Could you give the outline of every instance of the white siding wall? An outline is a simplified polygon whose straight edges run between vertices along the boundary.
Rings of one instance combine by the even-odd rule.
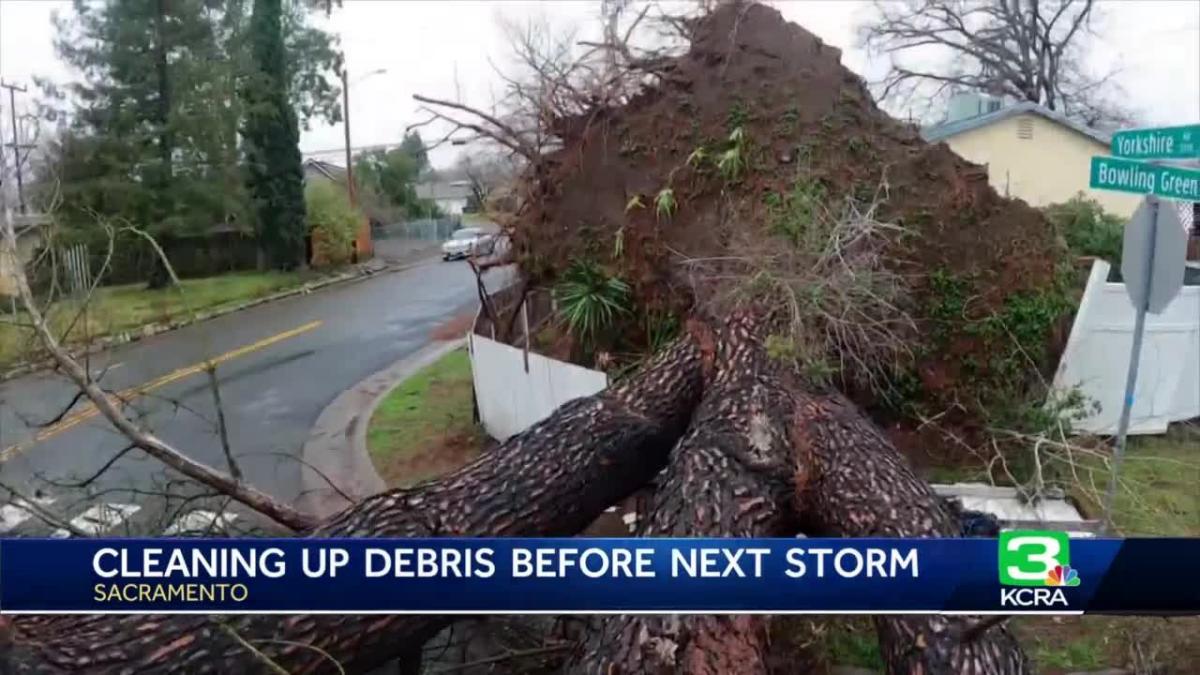
[[[462,215],[467,201],[465,198],[437,198],[436,202],[439,208],[447,215]]]
[[[1078,385],[1085,397],[1099,403],[1101,409],[1075,425],[1082,431],[1104,434],[1116,433],[1128,368],[1135,314],[1123,284],[1107,283],[1109,264],[1098,260],[1094,265],[1069,338],[1054,379],[1055,389],[1066,390]],[[1131,417],[1130,434],[1162,434],[1169,423],[1200,416],[1200,286],[1184,286],[1177,297],[1160,314],[1148,314]]]
[[[528,373],[523,350],[471,333],[469,341],[474,387],[481,420],[489,435],[502,441],[524,430],[548,416],[561,405],[571,400],[599,392],[607,386],[607,374],[531,353],[528,354]]]

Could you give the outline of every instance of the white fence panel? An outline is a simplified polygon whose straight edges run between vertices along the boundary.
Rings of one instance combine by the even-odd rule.
[[[1122,404],[1136,314],[1127,296],[1124,284],[1107,282],[1110,265],[1096,260],[1054,380],[1054,387],[1062,391],[1078,386],[1086,399],[1100,403],[1099,411],[1089,410],[1088,417],[1074,424],[1078,430],[1100,434],[1112,434],[1116,432]],[[1129,432],[1133,434],[1165,433],[1168,423],[1200,417],[1200,286],[1184,286],[1177,297],[1160,314],[1148,314]]]
[[[532,353],[528,353],[528,371],[523,350],[472,333],[469,338],[474,387],[481,420],[488,433],[501,441],[524,430],[550,415],[556,408],[573,399],[591,395],[604,389],[608,383],[606,374]]]

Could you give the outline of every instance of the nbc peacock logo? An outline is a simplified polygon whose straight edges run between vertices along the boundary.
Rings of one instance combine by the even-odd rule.
[[[1069,565],[1056,565],[1048,574],[1045,581],[1045,586],[1067,586],[1072,587],[1080,585],[1079,573]]]

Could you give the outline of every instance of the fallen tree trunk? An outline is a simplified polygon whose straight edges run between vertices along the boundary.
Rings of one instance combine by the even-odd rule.
[[[711,342],[707,328],[693,323],[686,335],[638,373],[599,394],[568,403],[540,423],[462,469],[442,479],[407,490],[394,490],[369,498],[314,528],[309,535],[322,537],[563,536],[578,533],[610,506],[648,482],[665,464],[671,447],[684,431],[701,394]],[[250,673],[263,672],[314,673],[363,672],[399,657],[411,658],[426,640],[451,621],[449,617],[322,615],[211,617],[207,615],[23,617],[3,631],[9,639],[0,640],[0,670],[17,673],[83,672],[94,673]]]
[[[659,537],[776,537],[796,532],[792,507],[794,461],[785,425],[792,417],[792,399],[747,321],[735,319],[719,344],[715,372],[689,431],[672,451],[670,461],[656,489],[648,518],[638,536]],[[567,670],[592,675],[628,675],[644,673],[687,673],[691,675],[746,675],[766,672],[768,616],[750,615],[617,615],[604,617]]]
[[[796,455],[796,505],[805,532],[813,536],[878,537],[956,537],[962,534],[962,522],[926,484],[911,471],[904,459],[869,419],[850,403],[838,395],[812,395],[797,390],[798,409],[789,430]],[[1031,672],[1026,657],[1013,636],[993,619],[931,615],[927,616],[887,616],[875,618],[882,654],[889,673],[920,673],[924,675],[1009,675]]]

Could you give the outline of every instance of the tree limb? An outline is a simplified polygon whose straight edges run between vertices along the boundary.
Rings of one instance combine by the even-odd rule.
[[[793,414],[792,399],[778,363],[767,357],[752,320],[745,315],[733,318],[719,343],[714,374],[689,430],[672,451],[670,461],[656,488],[648,519],[639,536],[658,537],[778,537],[795,533],[795,519],[791,506],[793,462],[786,426]],[[591,675],[631,675],[641,673],[675,673],[691,675],[754,675],[767,673],[767,616],[659,615],[606,615],[567,671]]]
[[[39,338],[61,371],[82,391],[101,414],[135,446],[182,474],[227,494],[241,503],[283,525],[296,530],[302,530],[312,526],[314,522],[312,518],[260,491],[189,457],[129,419],[112,399],[91,379],[90,375],[60,343],[49,327],[37,305],[22,266],[17,263],[13,276],[19,297]],[[18,251],[10,212],[5,205],[0,228],[9,250]]]

